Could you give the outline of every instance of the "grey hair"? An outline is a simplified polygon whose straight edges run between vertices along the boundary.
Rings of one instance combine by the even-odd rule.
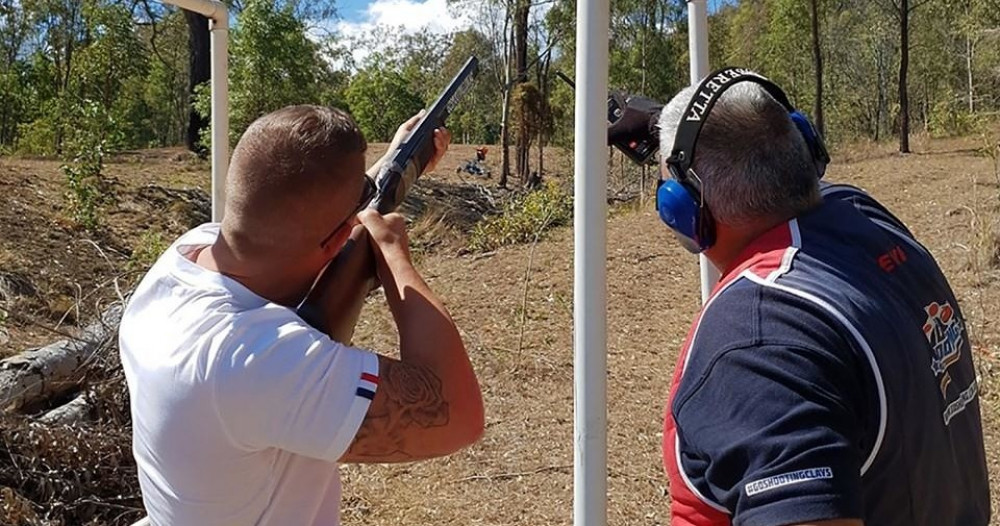
[[[704,199],[716,220],[731,225],[745,224],[760,219],[790,218],[809,210],[821,202],[818,186],[818,167],[803,136],[789,116],[788,111],[759,85],[751,82],[740,82],[724,92],[708,116],[698,138],[692,167],[702,180]],[[692,85],[679,93],[663,109],[659,120],[661,153],[664,160],[670,155],[679,123],[697,88]]]

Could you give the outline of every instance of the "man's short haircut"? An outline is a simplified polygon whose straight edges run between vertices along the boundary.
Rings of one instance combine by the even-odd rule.
[[[790,118],[786,109],[757,84],[750,82],[740,82],[724,92],[710,113],[702,128],[695,148],[693,168],[703,181],[704,198],[715,219],[726,224],[737,225],[765,218],[789,218],[808,210],[821,201],[818,186],[817,168],[805,140]],[[679,123],[696,90],[696,85],[683,89],[662,111],[659,122],[661,153],[664,159],[670,155]]]
[[[312,105],[300,105],[286,107],[260,117],[247,128],[233,152],[227,180],[226,213],[223,228],[232,242],[243,245],[248,249],[262,249],[294,243],[297,237],[314,237],[330,219],[322,214],[331,207],[330,197],[354,177],[360,178],[361,173],[350,173],[345,162],[352,154],[365,154],[367,144],[361,130],[349,114],[339,109]],[[293,221],[296,228],[287,227]]]

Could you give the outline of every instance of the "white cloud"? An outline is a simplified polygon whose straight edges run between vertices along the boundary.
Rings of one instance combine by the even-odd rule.
[[[368,34],[375,34],[380,27],[392,31],[381,31],[380,34],[412,34],[425,30],[442,34],[457,31],[472,26],[470,17],[453,6],[449,8],[447,0],[376,0],[368,5],[360,21],[339,20],[336,24],[335,31],[344,37],[352,39]],[[374,49],[356,49],[351,51],[356,61],[362,61]],[[385,46],[392,42],[382,41]]]
[[[410,0],[376,0],[367,8],[367,14],[370,20],[376,24],[386,25],[392,27],[402,27],[409,31],[416,31],[426,28],[433,32],[445,33],[450,32],[468,27],[470,23],[468,17],[462,15],[449,8],[446,0],[426,0],[422,2]]]

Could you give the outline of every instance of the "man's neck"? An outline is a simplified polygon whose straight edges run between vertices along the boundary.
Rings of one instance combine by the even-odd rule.
[[[717,224],[717,241],[713,247],[705,251],[706,256],[724,275],[741,262],[737,260],[744,250],[762,235],[788,220],[788,218],[760,220],[748,224],[735,226],[721,224]]]
[[[200,248],[188,257],[197,264],[208,270],[220,273],[238,282],[252,292],[276,304],[292,307],[296,306],[300,299],[299,294],[287,292],[295,287],[290,287],[275,281],[274,277],[282,274],[275,272],[270,272],[260,267],[245,264],[222,243],[218,243]]]

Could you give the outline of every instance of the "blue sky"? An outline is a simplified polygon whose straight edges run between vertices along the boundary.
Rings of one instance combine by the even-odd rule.
[[[337,8],[339,13],[346,21],[355,22],[359,22],[364,20],[364,14],[367,6],[373,2],[373,0],[341,0],[337,2]]]
[[[449,32],[469,26],[469,19],[458,12],[457,8],[448,5],[448,0],[338,0],[337,7],[341,19],[337,25],[340,30],[349,35],[369,28],[374,25],[381,25],[395,28],[402,27],[406,31],[417,31],[425,27],[435,32]]]

